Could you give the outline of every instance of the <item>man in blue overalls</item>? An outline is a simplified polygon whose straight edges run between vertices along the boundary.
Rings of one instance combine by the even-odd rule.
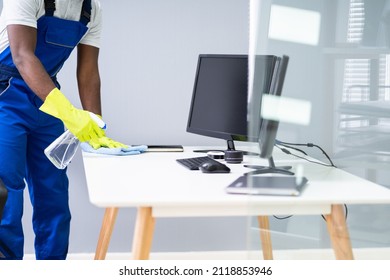
[[[44,155],[44,149],[64,132],[64,125],[81,141],[88,141],[94,148],[105,147],[120,147],[124,145],[106,137],[104,131],[90,118],[89,111],[101,115],[100,92],[100,78],[98,68],[99,41],[101,28],[100,3],[96,0],[3,0],[3,10],[0,21],[0,176],[8,191],[8,196],[0,226],[0,259],[23,259],[24,238],[21,220],[23,213],[23,193],[26,180],[33,209],[33,228],[35,235],[35,250],[37,259],[65,259],[68,251],[70,221],[71,217],[68,202],[68,179],[65,170],[58,170]],[[75,108],[61,92],[56,76],[71,53],[77,45],[77,76],[80,99],[84,110]]]

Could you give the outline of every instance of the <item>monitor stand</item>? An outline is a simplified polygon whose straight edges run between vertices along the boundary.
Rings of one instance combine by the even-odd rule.
[[[255,175],[259,174],[276,173],[288,175],[294,175],[294,173],[288,170],[292,168],[291,166],[282,166],[276,167],[272,156],[268,159],[269,165],[270,166],[250,165],[244,165],[244,167],[255,169],[254,171],[251,171],[244,174],[245,175]]]
[[[227,149],[225,150],[212,149],[206,150],[194,150],[193,152],[204,153],[211,152],[209,151],[214,151],[225,152],[227,150],[236,150],[235,147],[234,141],[232,140],[227,140]],[[244,155],[254,155],[258,156],[259,154],[251,152],[246,151],[242,151]]]

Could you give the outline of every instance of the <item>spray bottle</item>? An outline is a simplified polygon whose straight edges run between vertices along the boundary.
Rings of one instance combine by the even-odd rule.
[[[44,151],[45,154],[50,161],[59,169],[65,169],[71,161],[76,153],[79,146],[81,142],[68,130],[67,130],[50,144]],[[106,125],[98,116],[91,112],[90,113],[91,118],[97,123],[100,128],[105,129]]]

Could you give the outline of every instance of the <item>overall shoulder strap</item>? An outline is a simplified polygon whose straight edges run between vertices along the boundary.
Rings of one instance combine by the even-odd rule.
[[[91,1],[92,0],[84,0],[83,3],[80,19],[80,22],[86,26],[90,21],[91,17],[92,6]]]
[[[48,16],[53,16],[56,9],[55,0],[46,0],[44,1],[45,5],[45,15]]]

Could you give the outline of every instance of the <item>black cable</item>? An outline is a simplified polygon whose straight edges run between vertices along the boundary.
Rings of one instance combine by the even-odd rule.
[[[302,150],[288,145],[280,144],[276,143],[275,145],[279,145],[284,147],[298,151],[307,156],[307,153],[306,152]]]
[[[338,168],[334,165],[334,163],[333,162],[325,151],[319,146],[315,144],[311,143],[305,143],[307,144],[299,143],[294,143],[284,142],[279,140],[275,140],[275,142],[276,144],[286,146],[286,145],[293,146],[300,146],[313,147],[317,148],[323,153],[330,163],[332,167]]]
[[[308,145],[307,143],[308,147],[315,147],[319,149],[326,157],[329,161],[333,167],[336,167],[330,158],[324,150],[319,146],[312,143],[308,143]]]
[[[279,217],[275,215],[273,215],[273,217],[279,220],[282,220],[287,219],[292,217],[294,215],[290,215],[283,217]],[[348,216],[348,208],[346,204],[344,204],[345,212],[345,220],[347,220]],[[325,219],[324,215],[321,215],[321,216],[326,223],[326,217]]]
[[[290,152],[290,151],[284,148],[282,148],[277,145],[275,146],[277,147],[283,151],[285,153],[296,157],[307,161],[312,163],[322,165],[328,167],[335,167],[334,165],[326,164],[325,164],[321,162],[313,161],[304,157],[300,156]]]
[[[282,220],[287,219],[293,216],[294,215],[290,215],[283,217],[279,217],[275,215],[273,215],[273,217],[279,220]]]
[[[333,167],[337,168],[334,164],[333,162],[324,150],[319,146],[315,144],[311,143],[302,144],[298,143],[290,143],[277,140],[275,140],[275,146],[285,153],[296,157],[307,161],[313,163],[329,167]],[[326,157],[330,163],[331,164],[325,164],[320,162],[316,162],[290,152],[287,148],[289,148],[300,152],[307,156],[307,153],[300,149],[291,146],[299,146],[314,147],[319,149]],[[294,215],[290,215],[283,217],[279,217],[274,215],[273,217],[279,220],[282,220],[287,219],[293,216]],[[348,214],[348,208],[346,204],[344,204],[345,212],[345,220],[347,220]],[[326,222],[326,219],[323,214],[321,216]]]
[[[345,220],[347,220],[348,214],[348,208],[346,204],[344,204],[345,212]],[[326,217],[325,219],[324,215],[321,215],[324,221],[326,221]]]

